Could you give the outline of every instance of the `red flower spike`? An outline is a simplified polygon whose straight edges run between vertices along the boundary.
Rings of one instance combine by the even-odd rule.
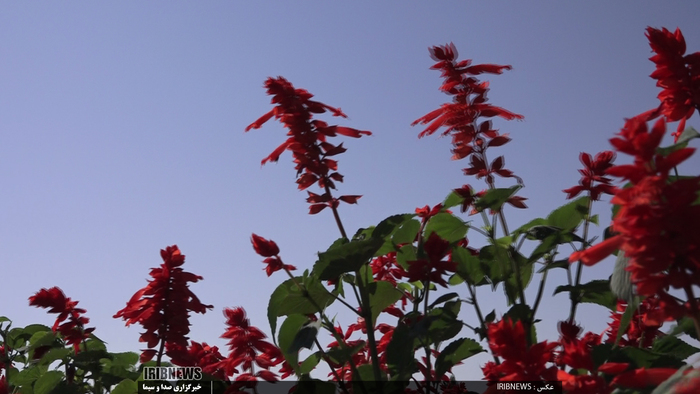
[[[238,381],[256,381],[258,377],[268,381],[277,381],[277,375],[268,371],[270,367],[282,363],[283,359],[280,349],[265,340],[266,336],[258,328],[251,325],[243,307],[225,308],[224,314],[228,328],[221,338],[230,339],[228,343],[230,352],[226,358],[212,365],[222,370],[227,377],[239,373],[238,367],[245,371],[234,380]],[[270,373],[253,374],[254,364]]]
[[[412,123],[412,125],[427,124],[427,128],[418,134],[419,138],[433,134],[441,128],[445,128],[442,135],[452,135],[452,159],[457,160],[470,157],[470,167],[463,170],[466,175],[474,175],[479,179],[485,177],[488,184],[493,187],[493,173],[503,177],[515,177],[520,185],[523,181],[510,171],[504,168],[503,157],[496,158],[490,169],[485,159],[485,150],[489,147],[501,146],[510,141],[510,137],[499,135],[497,130],[491,129],[493,123],[489,120],[479,123],[478,119],[500,117],[507,120],[523,119],[523,116],[487,103],[488,82],[481,82],[473,76],[484,73],[499,74],[506,70],[510,70],[511,66],[490,64],[472,65],[470,60],[456,62],[457,51],[453,43],[440,47],[433,47],[429,49],[432,58],[438,62],[430,69],[439,69],[445,81],[440,90],[453,96],[453,103],[441,105],[439,109],[430,112]]]
[[[52,328],[53,331],[61,334],[68,345],[73,345],[75,353],[78,353],[80,343],[89,337],[94,328],[85,328],[85,324],[89,323],[89,319],[81,315],[87,311],[84,309],[76,308],[78,301],[73,301],[65,295],[61,289],[57,287],[53,287],[49,289],[42,289],[33,296],[29,297],[29,305],[44,308],[50,308],[48,313],[55,313],[59,314]]]
[[[202,304],[189,288],[188,282],[197,282],[203,278],[185,271],[179,266],[184,264],[184,257],[176,245],[172,245],[161,251],[161,256],[165,262],[158,268],[152,268],[149,276],[153,278],[146,287],[136,292],[124,309],[117,312],[113,317],[125,319],[127,326],[134,323],[140,323],[146,331],[141,334],[140,341],[146,342],[149,349],[142,351],[141,360],[144,362],[152,359],[157,352],[152,349],[161,341],[165,342],[166,347],[175,349],[187,346],[189,329],[189,312],[203,313],[214,306]]]
[[[615,158],[615,154],[609,150],[596,154],[594,161],[589,154],[582,152],[580,155],[580,160],[585,168],[578,171],[583,175],[578,185],[563,191],[567,194],[567,199],[571,199],[583,191],[588,191],[592,200],[596,201],[599,200],[600,194],[614,194],[615,188],[610,184],[611,180],[605,176],[608,169],[610,169]],[[594,186],[594,182],[599,183]]]
[[[297,173],[297,182],[299,190],[304,190],[316,183],[322,189],[328,188],[335,189],[333,181],[342,182],[343,176],[336,172],[338,166],[337,161],[327,158],[347,151],[341,144],[336,146],[327,142],[326,138],[340,135],[356,138],[366,135],[371,135],[371,132],[340,126],[330,126],[325,122],[313,119],[313,115],[330,111],[333,116],[347,117],[341,110],[310,99],[314,96],[302,89],[297,89],[283,77],[269,78],[265,84],[268,94],[272,96],[271,102],[275,105],[274,109],[247,127],[246,131],[259,128],[274,116],[289,130],[287,134],[289,138],[262,161],[262,165],[269,161],[277,161],[282,153],[287,149],[292,152]],[[319,212],[327,205],[311,205],[309,213],[314,214]],[[331,202],[332,197],[328,195],[328,201],[308,201],[312,204]],[[353,196],[345,196],[349,201]]]
[[[672,179],[669,174],[673,164],[678,164],[689,157],[692,151],[679,150],[675,154],[664,157],[656,153],[665,131],[665,119],[659,119],[649,131],[644,114],[627,120],[618,137],[612,139],[611,143],[617,150],[634,156],[634,164],[611,167],[604,173],[628,180],[631,186],[621,189],[617,189],[611,202],[621,207],[613,220],[612,229],[616,235],[584,251],[571,254],[570,261],[580,260],[587,265],[595,264],[618,248],[629,260],[626,270],[630,272],[631,280],[636,287],[636,293],[644,297],[659,297],[658,310],[649,313],[653,321],[662,322],[670,318],[676,319],[695,312],[688,303],[683,303],[669,294],[670,288],[682,289],[700,286],[700,247],[700,233],[695,231],[696,223],[700,222],[700,205],[695,204],[700,188],[700,177]]]
[[[670,121],[680,121],[677,131],[673,135],[677,141],[685,126],[685,121],[690,118],[696,109],[700,110],[700,51],[685,56],[686,46],[684,38],[680,30],[676,29],[673,33],[665,28],[659,30],[648,26],[646,33],[651,49],[656,54],[649,59],[656,64],[656,69],[650,76],[657,81],[657,86],[663,89],[658,96],[661,103],[654,116],[663,115]]]

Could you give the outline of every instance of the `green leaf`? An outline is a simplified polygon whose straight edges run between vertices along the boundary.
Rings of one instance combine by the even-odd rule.
[[[281,325],[279,335],[279,347],[289,365],[293,367],[297,373],[299,373],[298,358],[298,352],[290,352],[288,351],[292,345],[297,334],[303,325],[309,320],[306,316],[299,314],[290,314]]]
[[[478,211],[482,211],[486,209],[489,209],[493,211],[500,211],[503,204],[522,187],[518,185],[508,188],[498,188],[489,190],[473,205]]]
[[[39,364],[44,365],[48,365],[58,360],[62,360],[70,356],[73,352],[73,348],[68,348],[63,347],[59,348],[52,348],[41,357]]]
[[[318,352],[312,354],[304,360],[301,364],[299,368],[299,372],[301,375],[308,374],[317,366],[321,359],[321,354]]]
[[[396,256],[397,263],[404,269],[408,271],[409,267],[408,261],[417,261],[416,247],[410,244],[401,247]]]
[[[633,347],[623,347],[614,349],[610,359],[611,362],[626,362],[630,363],[637,368],[657,368],[661,367],[668,368],[679,368],[685,364],[684,362],[675,357],[667,355],[656,353],[651,350]]]
[[[138,394],[138,386],[136,382],[130,379],[124,379],[112,389],[111,394]]]
[[[325,252],[319,253],[319,259],[314,265],[313,270],[314,274],[321,280],[332,280],[337,278],[342,274],[356,271],[370,260],[381,247],[384,243],[383,239],[371,237],[370,238],[346,243],[329,249]]]
[[[494,243],[495,244],[502,247],[507,248],[510,246],[513,241],[513,240],[512,236],[504,236],[493,241]]]
[[[561,259],[563,260],[558,260],[550,263],[546,263],[542,268],[537,271],[537,273],[542,273],[551,269],[557,268],[561,268],[566,269],[570,264],[568,260],[569,259]]]
[[[529,305],[523,304],[518,304],[512,306],[504,315],[504,317],[508,317],[514,322],[518,321],[527,322],[531,321],[532,317],[532,311]]]
[[[504,283],[504,288],[508,301],[508,306],[515,304],[515,301],[519,298],[518,283],[516,272],[513,272],[509,278]],[[520,279],[520,283],[523,288],[523,292],[528,286],[532,278],[534,270],[534,262],[525,262],[525,264],[519,263]]]
[[[487,323],[491,323],[495,321],[495,309],[488,314],[484,317],[484,322]]]
[[[29,349],[33,350],[40,347],[53,345],[55,342],[56,336],[54,332],[50,331],[46,332],[47,331],[38,331],[32,335],[29,341]]]
[[[353,393],[360,393],[377,394],[382,393],[381,386],[382,388],[382,381],[377,381],[374,374],[373,366],[370,364],[364,364],[358,366],[352,375],[352,385]],[[382,380],[386,382],[386,376],[382,371]]]
[[[515,238],[522,234],[528,233],[532,228],[541,226],[545,226],[548,222],[544,219],[540,218],[536,218],[525,224],[521,226],[512,232],[512,236]]]
[[[453,261],[457,262],[457,274],[471,285],[481,284],[484,278],[484,273],[481,268],[479,257],[472,255],[467,249],[460,247],[454,247],[452,250],[452,257]]]
[[[481,249],[479,255],[480,263],[480,268],[489,279],[493,286],[507,279],[512,274],[512,266],[507,250],[496,245],[487,245]]]
[[[467,232],[469,225],[459,218],[450,213],[442,212],[430,218],[424,230],[426,240],[433,232],[442,238],[450,242],[455,242],[464,238]]]
[[[457,335],[462,329],[462,322],[457,319],[461,305],[457,300],[452,302],[447,302],[444,307],[431,310],[427,316],[414,325],[414,333],[420,341],[419,343],[423,346],[427,344],[436,344],[450,339]]]
[[[448,209],[462,204],[464,198],[460,196],[460,195],[453,191],[451,191],[449,195],[445,198],[442,204],[445,209]]]
[[[614,345],[617,346],[621,338],[626,332],[628,328],[632,318],[640,303],[640,297],[636,296],[634,302],[627,305],[626,309],[621,318],[617,334]]]
[[[365,341],[360,341],[352,347],[346,348],[340,348],[340,346],[335,347],[326,352],[327,356],[334,362],[342,365],[350,361],[353,355],[357,353],[365,347],[366,343]]]
[[[33,367],[25,368],[16,375],[11,381],[13,385],[19,386],[30,385],[34,382],[40,377],[42,373],[40,368],[35,366]]]
[[[391,216],[385,219],[378,224],[374,230],[371,235],[373,238],[377,238],[384,239],[395,233],[401,226],[410,221],[417,215],[413,214],[400,214]]]
[[[139,354],[134,352],[123,352],[119,353],[111,353],[111,361],[112,365],[117,365],[130,367],[136,365],[139,359]]]
[[[434,301],[431,304],[429,308],[431,309],[435,306],[441,304],[454,298],[458,298],[460,294],[453,292],[451,293],[443,294]]]
[[[584,196],[576,199],[552,211],[546,220],[548,225],[560,228],[563,230],[568,231],[572,230],[578,226],[588,213],[589,197]]]
[[[652,352],[674,356],[680,360],[684,360],[696,353],[700,351],[699,349],[674,336],[667,335],[657,338],[652,345]]]
[[[670,146],[661,148],[657,148],[656,153],[661,155],[665,157],[666,156],[673,152],[687,147],[689,141],[694,138],[700,138],[700,134],[693,127],[688,127],[681,134],[675,144]]]
[[[404,295],[392,285],[392,284],[386,281],[376,281],[368,284],[367,288],[370,299],[370,306],[372,313],[372,322],[375,327],[376,325],[378,315],[385,309],[399,300]]]
[[[568,292],[572,293],[572,297],[579,294],[580,298],[580,302],[597,304],[605,307],[611,310],[616,311],[617,299],[612,293],[609,280],[593,280],[593,281],[577,286],[565,285],[559,286],[555,289],[554,294],[555,295],[561,292]]]
[[[408,381],[411,377],[418,369],[415,359],[414,352],[415,348],[411,345],[414,343],[414,338],[411,334],[411,330],[404,322],[400,322],[395,329],[386,351],[386,360],[392,377],[392,381]]]
[[[677,325],[670,330],[669,335],[677,336],[682,334],[686,334],[693,338],[697,340],[698,339],[693,320],[688,317],[684,317],[680,320],[679,320]]]
[[[321,282],[316,278],[312,276],[306,279],[306,291],[300,290],[291,278],[278,286],[272,294],[268,306],[268,317],[273,337],[275,337],[277,317],[293,314],[314,314],[319,312],[316,307],[310,300],[311,298],[320,308],[325,308],[332,303],[335,299],[332,294],[328,292]],[[294,279],[300,283],[304,280],[301,276]]]
[[[417,220],[409,220],[402,224],[400,228],[396,231],[392,237],[393,244],[400,244],[413,243],[420,229],[420,222]]]
[[[59,383],[63,379],[64,375],[62,372],[56,371],[47,371],[40,377],[39,377],[34,385],[34,394],[49,394]]]
[[[593,361],[594,365],[596,369],[608,361],[612,353],[613,345],[608,343],[603,343],[598,345],[593,346],[591,353],[591,357]]]
[[[462,361],[474,355],[485,351],[476,341],[466,338],[461,338],[451,343],[441,351],[435,362],[436,373],[438,378],[442,377],[448,370]]]

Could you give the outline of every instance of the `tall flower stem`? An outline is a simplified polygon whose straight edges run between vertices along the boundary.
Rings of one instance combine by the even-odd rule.
[[[466,282],[465,283],[467,286],[470,293],[471,299],[475,309],[480,325],[480,327],[484,336],[488,342],[488,331],[486,325],[486,323],[476,298],[476,287],[472,288],[472,285]],[[495,363],[498,365],[501,363],[498,357],[492,354]]]
[[[589,191],[589,198],[587,210],[588,214],[584,222],[583,235],[583,246],[582,250],[586,249],[587,245],[587,240],[590,221],[590,216],[592,205],[593,200]],[[577,289],[575,295],[577,296],[572,297],[572,301],[570,313],[569,322],[573,323],[575,318],[577,307],[580,301],[580,295]],[[577,267],[574,285],[576,289],[580,284],[582,274],[583,264],[580,260]]]
[[[337,225],[342,237],[346,239],[348,239],[348,238],[341,220],[337,210],[337,207],[331,204],[331,208]],[[332,194],[330,188],[326,182],[324,186],[326,192],[328,196],[332,196]]]

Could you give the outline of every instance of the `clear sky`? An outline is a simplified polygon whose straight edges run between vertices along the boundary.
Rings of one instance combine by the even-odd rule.
[[[450,161],[450,139],[416,138],[422,129],[409,124],[450,99],[438,91],[441,81],[426,48],[454,42],[463,60],[513,65],[513,71],[483,78],[491,81],[490,102],[526,116],[523,122],[496,121],[496,126],[514,140],[497,152],[506,156],[506,166],[524,179],[528,210],[506,212],[512,229],[566,202],[562,190],[578,183],[579,153],[611,149],[608,141],[628,118],[658,105],[656,82],[648,77],[654,68],[644,30],[648,26],[682,29],[690,52],[700,51],[699,1],[492,2],[362,1],[253,2],[241,1],[0,2],[0,312],[21,326],[33,323],[52,324],[54,317],[28,305],[27,298],[43,287],[59,286],[84,309],[111,351],[139,350],[139,327],[127,327],[112,317],[145,283],[150,268],[160,265],[159,249],[176,243],[186,256],[186,269],[205,278],[191,289],[215,310],[191,317],[191,338],[223,346],[223,307],[245,306],[253,323],[269,333],[266,310],[269,295],[284,278],[281,272],[268,279],[250,243],[251,232],[277,241],[285,263],[311,269],[316,254],[340,236],[329,211],[309,217],[304,192],[297,191],[289,152],[277,163],[260,168],[260,161],[286,138],[280,125],[272,122],[246,134],[244,128],[272,108],[262,86],[266,77],[282,75],[326,104],[341,107],[350,119],[321,118],[375,134],[358,140],[340,137],[348,151],[339,157],[339,170],[345,177],[338,194],[363,194],[358,206],[341,205],[340,213],[349,232],[375,224],[389,215],[440,202],[454,188],[469,183],[482,190],[484,184],[462,174],[466,161]],[[550,276],[539,328],[540,339],[556,339],[555,321],[568,317],[568,295],[549,297],[566,276],[559,273]],[[584,305],[577,314],[587,330],[602,332],[609,314],[601,307]],[[459,371],[461,379],[479,379],[485,358],[477,358]],[[483,288],[484,309],[505,312],[500,289],[493,296]],[[586,280],[609,276],[612,260],[584,272]],[[610,222],[609,205],[596,205],[603,226]],[[697,176],[698,154],[680,170]],[[484,240],[472,232],[471,246],[484,246]],[[697,114],[687,124],[700,130]],[[354,321],[340,314],[343,328]],[[474,323],[472,310],[463,319]]]

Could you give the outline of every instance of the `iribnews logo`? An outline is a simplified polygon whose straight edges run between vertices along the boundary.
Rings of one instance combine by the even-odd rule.
[[[144,367],[143,374],[144,380],[163,380],[167,381],[188,380],[201,380],[203,376],[202,371],[200,367]]]

